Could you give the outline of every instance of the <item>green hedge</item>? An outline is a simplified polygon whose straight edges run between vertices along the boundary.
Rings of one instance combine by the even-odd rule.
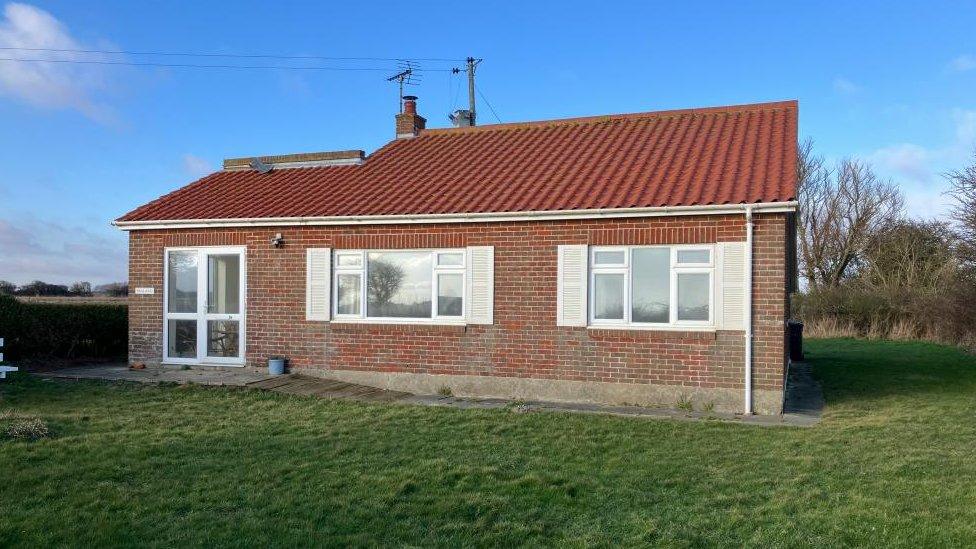
[[[68,359],[83,358],[121,358],[127,355],[128,319],[126,304],[76,304],[26,303],[9,296],[0,295],[0,337],[5,339],[3,352],[7,360],[50,358]]]

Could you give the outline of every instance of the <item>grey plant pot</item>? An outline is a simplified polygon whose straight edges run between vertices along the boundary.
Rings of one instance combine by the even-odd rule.
[[[270,375],[281,375],[285,373],[285,359],[281,358],[269,358],[268,361],[268,369]]]

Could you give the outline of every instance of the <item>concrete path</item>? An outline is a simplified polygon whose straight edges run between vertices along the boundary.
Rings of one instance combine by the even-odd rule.
[[[821,386],[814,378],[812,374],[812,367],[809,363],[801,362],[793,362],[790,367],[787,382],[783,416],[785,420],[799,426],[812,426],[820,422],[824,405],[824,400]]]
[[[819,422],[823,401],[819,386],[813,379],[808,365],[796,362],[791,369],[787,393],[786,413],[780,416],[744,416],[732,414],[634,406],[612,406],[592,404],[469,398],[440,395],[417,395],[297,374],[275,376],[234,368],[195,368],[185,369],[168,367],[133,370],[122,364],[80,366],[35,373],[39,377],[66,379],[91,379],[148,383],[167,383],[233,386],[320,398],[382,403],[397,403],[465,409],[509,409],[514,413],[563,412],[614,415],[627,417],[689,421],[711,420],[762,426],[785,426],[808,427]]]
[[[271,377],[265,374],[234,368],[197,368],[185,369],[174,367],[149,368],[138,370],[130,369],[126,364],[98,364],[63,368],[33,373],[39,377],[67,379],[91,379],[117,381],[128,381],[144,383],[171,383],[184,384],[191,383],[205,385],[232,386],[242,386]]]
[[[627,417],[692,421],[708,420],[732,422],[763,426],[809,426],[815,423],[797,415],[771,416],[745,416],[713,412],[697,412],[664,408],[654,408],[634,406],[613,406],[577,403],[564,403],[533,401],[526,402],[491,398],[486,399],[457,397],[445,395],[418,395],[337,381],[294,374],[247,384],[248,388],[298,395],[330,399],[349,400],[368,402],[387,402],[464,409],[509,409],[516,413],[549,412],[571,412],[623,416]]]

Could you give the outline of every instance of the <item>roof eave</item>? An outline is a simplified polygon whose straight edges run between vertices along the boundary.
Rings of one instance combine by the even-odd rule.
[[[749,209],[756,213],[792,212],[797,210],[798,202],[794,201],[707,205],[577,210],[564,210],[521,212],[496,212],[429,214],[345,216],[240,218],[127,221],[123,219],[116,220],[111,224],[124,231],[143,230],[283,226],[391,225],[434,223],[472,223],[550,221],[557,220],[702,215],[717,215],[740,214]]]

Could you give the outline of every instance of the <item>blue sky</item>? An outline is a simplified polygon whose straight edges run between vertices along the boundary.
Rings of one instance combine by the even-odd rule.
[[[936,216],[945,210],[941,172],[963,166],[976,144],[976,2],[803,2],[626,3],[560,2],[482,3],[364,2],[40,2],[15,4],[0,2],[0,47],[416,58],[482,57],[478,85],[503,122],[789,99],[800,100],[800,134],[815,139],[819,151],[834,160],[853,154],[873,162],[878,172],[902,186],[914,216]],[[0,279],[103,282],[125,279],[126,236],[108,224],[127,211],[219,167],[223,157],[356,148],[372,151],[392,137],[397,90],[383,79],[391,72],[232,70],[0,62]],[[425,72],[422,84],[411,89],[431,127],[448,125],[446,114],[466,100],[462,81],[448,72]],[[273,60],[198,59],[74,54],[74,59],[208,63],[276,64]],[[67,58],[64,54],[0,50],[0,57]],[[394,63],[378,61],[342,65],[386,69]],[[495,120],[484,103],[478,103],[481,123]],[[450,63],[420,62],[421,69],[448,68]]]

